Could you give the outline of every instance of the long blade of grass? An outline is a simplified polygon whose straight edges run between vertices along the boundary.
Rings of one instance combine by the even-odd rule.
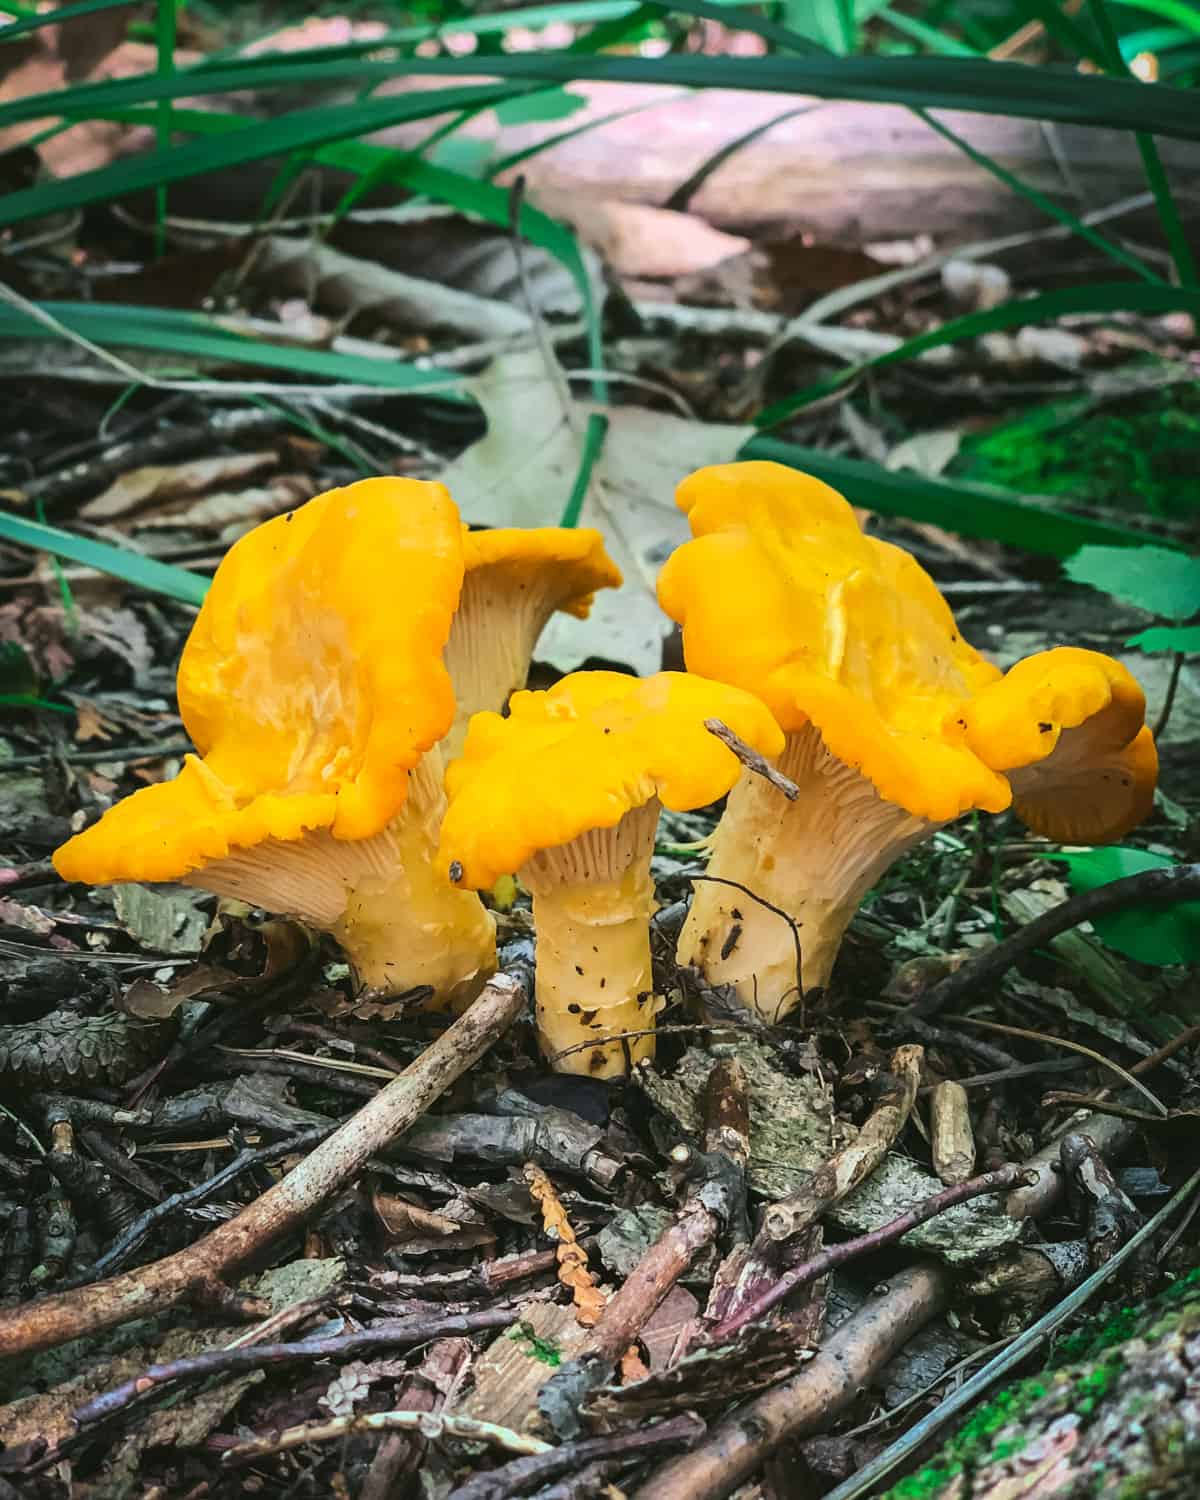
[[[998,114],[1065,123],[1139,129],[1179,139],[1200,139],[1200,112],[1188,107],[1188,95],[1168,86],[976,58],[885,56],[776,56],[756,57],[673,55],[656,58],[614,55],[594,57],[560,52],[530,52],[476,57],[415,57],[383,63],[354,60],[307,64],[299,53],[279,62],[256,58],[254,67],[228,67],[211,71],[179,70],[169,80],[150,75],[78,85],[70,89],[12,100],[0,107],[0,126],[48,117],[93,117],[137,104],[203,91],[213,93],[236,89],[311,86],[350,79],[364,89],[403,74],[478,77],[481,70],[502,79],[561,83],[584,79],[673,85],[677,87],[743,89]],[[447,96],[376,100],[311,113],[336,118],[329,137],[350,135],[346,112],[388,106],[407,110],[384,124],[480,102],[479,89],[496,85],[477,85],[452,104]],[[291,116],[258,125],[261,132],[280,127]],[[360,130],[380,128],[367,117]]]
[[[1155,284],[1165,284],[1163,279],[1138,257],[1113,240],[1087,225],[1084,221],[1030,184],[1024,182],[994,159],[979,151],[965,139],[924,109],[914,111],[929,127],[1015,192],[1026,198],[1050,217],[1063,224],[1115,262],[1124,266],[1145,281]]]
[[[992,539],[1036,553],[1062,558],[1103,535],[1107,546],[1140,546],[1148,542],[1147,534],[1026,502],[996,488],[929,479],[907,471],[890,472],[877,465],[759,435],[751,438],[738,454],[739,458],[773,460],[807,472],[837,488],[855,504],[887,514],[933,524],[962,535]]]
[[[510,228],[510,199],[507,190],[406,153],[399,153],[384,147],[353,140],[334,142],[314,150],[315,161],[364,176],[385,166],[391,180],[402,184],[415,194],[425,196],[504,229]],[[576,237],[566,226],[524,201],[520,206],[519,229],[525,240],[557,258],[575,281],[581,300],[588,340],[590,368],[600,371],[604,362],[599,317],[588,272]],[[234,136],[240,141],[246,139],[244,132],[252,132],[255,122],[246,117],[199,110],[176,110],[174,118],[175,128],[209,136]],[[145,123],[148,117],[142,111],[124,111],[117,117],[129,123]],[[0,223],[7,200],[0,200]]]
[[[838,374],[799,391],[761,412],[755,422],[762,429],[778,424],[806,405],[833,393],[868,370],[910,359],[927,350],[998,331],[1072,315],[1101,315],[1114,312],[1137,312],[1148,316],[1183,310],[1200,317],[1200,291],[1190,288],[1112,283],[1100,283],[1073,287],[1025,299],[1014,300],[987,311],[956,318],[885,353],[842,370]]]
[[[271,120],[246,123],[242,118],[216,139],[201,139],[11,193],[0,199],[0,226],[158,186],[246,162],[316,147],[411,120],[419,120],[444,111],[462,109],[511,97],[512,87],[490,84],[436,90],[419,95],[365,101],[318,110],[294,111]],[[170,80],[149,79],[144,82],[177,94],[186,75],[178,70]],[[112,117],[105,110],[91,117]],[[178,127],[183,116],[181,111],[174,121]]]
[[[186,604],[198,606],[202,603],[210,581],[201,575],[95,539],[0,512],[0,539],[71,560],[153,592],[168,596]]]
[[[433,386],[442,399],[461,402],[468,400],[453,389],[442,371],[418,369],[401,361],[272,344],[225,328],[200,314],[133,306],[45,301],[34,305],[71,331],[99,346],[150,350],[189,358],[283,370],[288,374],[417,394]],[[56,337],[54,331],[11,305],[0,307],[0,339],[45,340]]]
[[[1179,279],[1185,285],[1197,285],[1197,267],[1153,135],[1141,129],[1135,136],[1149,185],[1154,195],[1161,224],[1168,243]],[[1130,76],[1114,27],[1102,0],[1088,0],[1089,9],[1101,38],[1105,65],[1115,74]]]

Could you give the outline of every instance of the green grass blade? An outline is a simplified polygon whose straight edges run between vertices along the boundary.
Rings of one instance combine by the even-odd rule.
[[[1200,9],[1184,0],[1110,0],[1114,4],[1127,6],[1141,12],[1156,15],[1173,22],[1193,34],[1200,34]]]
[[[178,70],[169,80],[150,75],[87,84],[10,101],[0,107],[0,126],[46,117],[91,117],[166,97],[248,88],[297,87],[351,80],[364,89],[402,74],[477,78],[482,70],[501,79],[534,83],[606,80],[700,88],[734,88],[997,114],[1057,122],[1143,130],[1180,139],[1200,140],[1200,116],[1188,94],[1164,85],[984,59],[907,56],[777,56],[753,57],[672,55],[656,58],[616,55],[595,56],[558,52],[530,52],[479,57],[414,57],[386,63],[355,61],[309,64],[297,53],[276,64],[208,71]],[[475,85],[452,100],[453,93],[366,101],[311,112],[330,122],[326,139],[354,133],[347,121],[349,111],[394,108],[399,115],[382,114],[385,125],[482,102],[480,90],[494,85]],[[256,125],[259,132],[298,128],[294,115]],[[364,114],[359,131],[379,128],[375,116]]]
[[[906,471],[890,472],[874,464],[800,446],[765,436],[755,436],[742,448],[738,458],[773,460],[807,472],[839,489],[852,503],[883,513],[932,524],[965,536],[988,538],[1040,554],[1064,559],[1083,545],[1142,546],[1150,538],[1144,533],[1033,505],[998,489],[931,479]]]
[[[170,183],[246,162],[322,146],[334,141],[449,110],[467,108],[511,96],[511,88],[501,85],[477,85],[428,92],[421,95],[365,101],[318,110],[296,111],[268,121],[239,122],[215,139],[201,139],[11,193],[0,199],[0,226]],[[169,84],[177,93],[186,75],[180,70],[169,80],[149,79],[156,85]],[[177,127],[185,116],[181,111],[174,120]]]
[[[1168,243],[1179,279],[1185,285],[1197,285],[1196,263],[1152,134],[1142,130],[1135,135],[1149,186],[1154,195],[1161,224]],[[1116,74],[1128,76],[1128,71],[1113,24],[1102,0],[1087,0],[1101,39],[1105,64]]]
[[[399,360],[381,359],[273,344],[225,328],[199,314],[130,306],[46,301],[35,305],[67,329],[100,346],[150,350],[193,358],[283,370],[289,375],[419,394],[431,386],[442,399],[462,402],[468,399],[455,391],[442,371],[417,369]],[[55,330],[10,306],[0,306],[0,338],[42,340],[56,338]]]
[[[1200,293],[1197,289],[1124,283],[1100,283],[1078,286],[1025,299],[1010,301],[990,310],[953,319],[928,333],[910,339],[895,349],[840,371],[837,375],[806,388],[764,410],[755,420],[760,428],[773,426],[813,401],[828,396],[866,371],[913,358],[927,350],[998,331],[1072,315],[1101,315],[1114,312],[1136,312],[1151,316],[1182,310],[1200,317]]]
[[[1049,216],[1063,224],[1115,262],[1124,266],[1145,281],[1155,284],[1165,284],[1163,279],[1140,259],[1115,241],[1108,238],[1031,185],[1024,182],[992,158],[974,147],[965,139],[924,110],[916,110],[917,115],[933,130],[954,145],[965,155],[1015,192],[1024,197]]]
[[[910,16],[888,5],[883,5],[877,12],[878,18],[906,37],[919,43],[936,55],[965,57],[978,55],[976,49],[915,17]]]
[[[210,581],[201,575],[101,541],[4,513],[0,513],[0,539],[65,558],[153,592],[168,596],[186,604],[200,606]]]

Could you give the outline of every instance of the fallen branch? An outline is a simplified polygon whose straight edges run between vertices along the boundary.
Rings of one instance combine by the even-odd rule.
[[[0,1313],[0,1356],[48,1348],[146,1316],[156,1315],[190,1297],[227,1300],[225,1280],[280,1237],[297,1229],[347,1185],[371,1157],[413,1124],[435,1099],[474,1064],[515,1019],[524,1003],[524,990],[512,976],[498,974],[470,1008],[399,1076],[386,1086],[281,1181],[231,1219],[185,1249],[152,1264],[82,1289],[56,1294],[22,1308]]]
[[[828,1338],[820,1351],[795,1375],[738,1409],[692,1451],[655,1472],[637,1492],[636,1500],[719,1500],[750,1478],[766,1458],[782,1444],[824,1428],[857,1397],[861,1389],[908,1340],[946,1305],[952,1283],[948,1271],[925,1262],[895,1275]]]
[[[898,1023],[909,1017],[926,1018],[968,998],[995,982],[1014,964],[1055,937],[1085,921],[1136,904],[1171,904],[1200,895],[1200,862],[1148,870],[1110,882],[1074,896],[1040,916],[936,984],[907,1011],[897,1018]]]

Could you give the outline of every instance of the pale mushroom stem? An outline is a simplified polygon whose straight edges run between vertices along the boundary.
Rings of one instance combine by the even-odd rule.
[[[186,877],[188,883],[295,917],[334,936],[345,952],[360,986],[382,995],[397,995],[426,984],[433,989],[433,1006],[458,1010],[475,998],[496,968],[494,922],[475,893],[457,889],[447,881],[436,858],[440,823],[445,809],[441,751],[435,746],[409,773],[408,793],[402,809],[380,833],[362,840],[337,840],[326,830],[312,830],[296,841],[269,840],[210,863]]]
[[[789,734],[777,767],[801,788],[794,803],[760,776],[744,774],[732,790],[714,836],[706,880],[699,881],[676,951],[680,963],[699,967],[711,984],[732,985],[740,1001],[774,1022],[798,1004],[804,992],[826,985],[845,931],[862,898],[896,859],[941,826],[882,799],[868,779],[830,754],[812,724]],[[798,984],[797,942],[801,958]]]
[[[497,564],[467,571],[443,659],[455,688],[456,720],[441,745],[447,763],[461,755],[470,717],[481,710],[501,711],[512,692],[525,685],[534,648],[556,605],[552,590],[534,569],[517,572]]]
[[[627,1064],[654,1057],[655,1042],[651,1033],[606,1042],[622,1033],[652,1031],[657,1007],[653,991],[649,930],[654,898],[650,867],[659,812],[657,798],[627,813],[614,828],[589,830],[566,844],[540,851],[522,866],[518,874],[532,896],[537,941],[536,970],[537,1021],[542,1048],[556,1070],[603,1078],[626,1076]]]

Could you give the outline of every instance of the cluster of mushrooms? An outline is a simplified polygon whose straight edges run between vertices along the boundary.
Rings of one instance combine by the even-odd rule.
[[[1096,652],[1065,647],[1034,654],[1003,673],[964,642],[936,585],[906,551],[863,534],[849,503],[822,482],[776,463],[744,462],[698,470],[677,491],[694,536],[668,559],[657,584],[661,608],[681,626],[687,672],[639,677],[579,670],[542,692],[522,690],[539,634],[556,609],[586,615],[596,590],[622,582],[598,532],[589,529],[467,530],[444,486],[403,478],[370,479],[324,494],[244,535],[223,559],[180,659],[179,710],[196,749],[175,780],[138,790],[55,853],[57,871],[73,882],[182,881],[304,922],[339,941],[361,986],[376,995],[433,994],[433,1003],[459,1010],[496,969],[495,921],[477,893],[514,873],[531,894],[537,939],[537,1015],[542,1048],[559,1069],[610,1078],[653,1053],[654,996],[648,934],[654,899],[650,868],[660,807],[688,811],[729,796],[679,941],[678,957],[773,1022],[828,980],[845,930],[863,896],[899,856],[969,809],[1014,810],[1032,830],[1059,840],[1096,844],[1121,837],[1147,815],[1158,767],[1141,688],[1121,664]],[[715,717],[800,786],[791,802],[704,727]]]

